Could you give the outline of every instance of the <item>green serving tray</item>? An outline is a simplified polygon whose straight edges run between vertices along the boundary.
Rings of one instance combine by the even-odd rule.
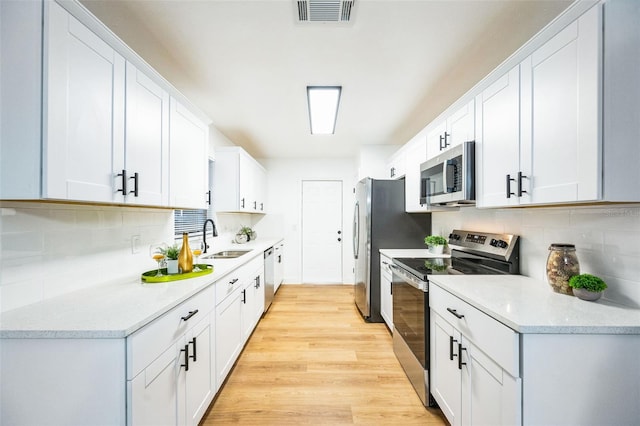
[[[160,283],[169,282],[193,278],[198,277],[209,274],[213,272],[213,265],[207,264],[198,264],[197,266],[203,270],[196,272],[192,272],[180,274],[174,274],[168,275],[166,267],[160,270],[163,275],[159,277],[156,277],[157,269],[145,272],[141,275],[141,279],[143,283]],[[196,266],[194,263],[194,267]]]

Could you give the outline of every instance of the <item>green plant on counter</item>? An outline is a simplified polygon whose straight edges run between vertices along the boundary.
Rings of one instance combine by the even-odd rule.
[[[586,274],[575,275],[570,278],[568,283],[570,287],[575,288],[582,288],[588,291],[593,292],[602,292],[607,288],[607,284],[600,278],[596,276],[590,274]]]
[[[172,246],[168,246],[166,249],[162,249],[162,251],[165,256],[167,260],[177,260],[180,252],[180,250],[177,245],[178,244],[173,244]]]
[[[437,235],[430,235],[426,237],[425,237],[424,241],[426,245],[431,246],[440,246],[438,245],[446,246],[447,244],[447,239],[441,236]]]
[[[247,226],[242,226],[239,232],[239,233],[247,235],[249,237],[251,237],[251,235],[253,232],[252,228]]]

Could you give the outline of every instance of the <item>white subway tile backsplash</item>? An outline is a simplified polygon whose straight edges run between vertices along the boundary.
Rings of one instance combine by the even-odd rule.
[[[173,237],[173,210],[165,210],[108,206],[90,206],[29,202],[0,202],[0,310],[5,311],[53,297],[120,279],[124,276],[128,279],[153,268],[155,264],[148,256],[148,245],[155,241],[171,241]],[[139,252],[133,254],[131,240],[133,235],[140,235]]]
[[[549,244],[554,243],[566,243],[575,244],[582,272],[597,275],[603,278],[609,286],[603,298],[628,305],[640,304],[640,231],[640,205],[608,205],[604,206],[547,207],[543,208],[490,209],[462,208],[458,212],[432,213],[433,231],[445,235],[453,229],[463,229],[493,232],[505,232],[521,236],[521,251],[520,264],[521,274],[546,281],[545,267]]]

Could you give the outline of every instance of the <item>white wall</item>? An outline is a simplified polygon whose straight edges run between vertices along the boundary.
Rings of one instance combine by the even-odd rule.
[[[267,215],[263,217],[257,216],[255,228],[259,235],[267,237],[285,237],[285,270],[284,283],[302,283],[301,260],[301,220],[302,180],[339,180],[343,182],[343,246],[343,283],[352,284],[354,279],[353,270],[354,264],[351,245],[352,226],[351,222],[353,201],[353,190],[357,169],[354,159],[265,159],[259,161],[267,168],[268,186],[268,202]]]
[[[602,277],[609,287],[604,294],[605,299],[631,306],[640,307],[640,205],[616,206],[601,206],[532,208],[516,209],[477,209],[472,207],[462,208],[457,212],[438,212],[432,214],[432,222],[433,232],[446,235],[453,229],[462,229],[515,234],[521,236],[521,274],[546,281],[545,267],[549,244],[554,243],[566,243],[575,244],[582,273],[590,273]]]
[[[156,242],[170,242],[173,237],[173,210],[168,210],[105,206],[86,206],[67,204],[24,202],[0,202],[0,311],[5,311],[67,293],[125,278],[137,280],[140,273],[153,269],[156,264],[149,256],[149,245]],[[136,254],[132,249],[132,240],[134,236],[139,237]]]

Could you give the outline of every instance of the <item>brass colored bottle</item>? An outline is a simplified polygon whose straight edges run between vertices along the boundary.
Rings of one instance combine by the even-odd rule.
[[[188,239],[188,233],[183,233],[183,241],[181,249],[178,258],[178,266],[181,273],[187,273],[193,271],[193,261],[192,252],[189,246]]]

